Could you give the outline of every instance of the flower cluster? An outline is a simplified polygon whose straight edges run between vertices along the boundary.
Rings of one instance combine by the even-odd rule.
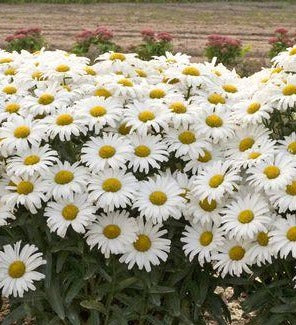
[[[274,32],[274,36],[270,38],[268,42],[271,46],[271,48],[268,54],[270,58],[272,58],[277,55],[282,51],[283,51],[287,48],[292,46],[294,44],[293,37],[295,41],[295,35],[290,35],[288,30],[286,28],[280,27],[281,28],[277,28]]]
[[[230,64],[235,62],[238,58],[242,56],[243,52],[242,51],[242,45],[240,40],[236,39],[230,37],[217,34],[213,34],[208,36],[208,40],[206,44],[205,55],[210,59],[217,57],[218,61],[224,64]]]
[[[19,52],[24,49],[25,50],[32,52],[39,50],[45,45],[45,42],[42,35],[41,29],[37,27],[32,27],[30,28],[25,28],[18,30],[12,34],[6,37],[5,40],[7,42],[7,46],[6,47],[8,51],[19,51]]]
[[[46,218],[48,230],[65,239],[75,232],[81,234],[91,249],[100,251],[107,259],[112,255],[118,256],[120,262],[149,272],[152,266],[166,261],[172,245],[169,232],[171,222],[177,219],[184,229],[180,240],[190,261],[195,258],[202,265],[209,262],[223,277],[227,274],[238,276],[244,271],[250,273],[252,264],[271,263],[274,256],[284,258],[290,253],[296,258],[296,132],[275,140],[266,125],[275,110],[282,112],[295,111],[296,93],[296,78],[292,71],[296,72],[296,46],[274,58],[276,68],[263,70],[248,78],[241,78],[221,64],[209,63],[190,63],[188,55],[167,53],[148,62],[140,60],[136,55],[111,52],[99,56],[94,65],[88,65],[90,60],[60,51],[43,51],[33,54],[0,52],[0,119],[1,187],[0,225],[4,227],[17,221],[19,211],[26,211],[37,218]],[[25,245],[22,250],[18,241],[14,247],[7,244],[0,253],[0,285],[3,295],[22,295],[25,290],[34,289],[32,281],[41,279],[43,275],[33,270],[45,263],[35,246]]]

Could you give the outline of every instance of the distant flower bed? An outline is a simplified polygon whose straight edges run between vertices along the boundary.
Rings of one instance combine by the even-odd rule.
[[[286,286],[279,300],[295,298],[293,278],[295,273],[293,260],[296,256],[296,76],[296,45],[274,58],[274,67],[260,71],[248,78],[242,78],[214,60],[209,63],[190,63],[190,56],[168,52],[149,61],[140,60],[135,53],[126,54],[112,51],[100,55],[92,66],[88,59],[61,51],[40,51],[33,54],[0,51],[0,153],[1,157],[0,254],[0,288],[3,296],[10,297],[12,311],[3,324],[9,324],[28,315],[35,317],[38,324],[80,324],[88,322],[92,324],[150,324],[167,323],[198,324],[208,313],[222,325],[229,321],[229,313],[222,299],[215,291],[216,287],[233,285],[239,291],[245,290],[252,295],[263,291],[260,301],[263,310],[268,305],[277,306],[277,299],[270,300],[268,285]],[[146,42],[171,42],[170,34],[144,31]],[[98,36],[110,41],[111,34],[104,29],[78,36],[84,39]],[[258,312],[261,323],[268,324],[274,314]],[[261,308],[251,300],[247,304],[251,310]]]

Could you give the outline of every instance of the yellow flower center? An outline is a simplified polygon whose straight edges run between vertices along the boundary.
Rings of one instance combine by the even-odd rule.
[[[295,95],[296,93],[296,85],[292,84],[287,84],[283,89],[282,91],[283,95],[288,96]]]
[[[260,109],[261,105],[261,104],[257,102],[254,102],[250,104],[247,109],[247,113],[249,114],[253,114],[255,113]]]
[[[291,55],[296,55],[296,47],[294,47],[290,50],[289,55],[290,55],[293,56]]]
[[[287,239],[294,242],[295,240],[296,242],[296,226],[291,226],[293,227],[289,228],[286,234]]]
[[[68,65],[62,64],[60,65],[58,65],[55,70],[58,72],[63,73],[67,72],[71,69],[70,68]]]
[[[200,72],[196,67],[192,66],[187,66],[189,67],[185,67],[182,72],[182,74],[186,75],[195,76],[200,76]]]
[[[137,251],[144,252],[148,251],[149,250],[151,246],[151,242],[150,238],[146,235],[142,234],[139,234],[137,240],[133,243],[134,247]]]
[[[111,92],[105,88],[99,88],[95,90],[94,95],[100,97],[108,98],[112,96]]]
[[[73,121],[73,117],[69,114],[63,114],[59,115],[56,119],[56,124],[60,126],[65,126],[71,124]]]
[[[221,127],[223,125],[223,121],[218,115],[214,114],[210,115],[206,118],[206,123],[209,127],[214,128]]]
[[[239,261],[239,260],[243,259],[243,258],[245,254],[245,249],[243,247],[239,246],[235,246],[233,247],[229,250],[228,254],[231,260],[235,261]]]
[[[199,201],[199,205],[201,208],[202,209],[207,212],[211,212],[215,210],[217,208],[217,204],[216,200],[212,200],[209,202],[207,198],[201,201]]]
[[[205,150],[204,149],[204,153],[203,155],[199,155],[198,159],[197,159],[199,162],[206,163],[210,161],[211,159],[212,161],[212,155],[209,151]]]
[[[8,68],[4,71],[5,76],[6,75],[15,75],[16,73],[16,69],[12,67]]]
[[[121,233],[121,230],[119,226],[114,224],[109,224],[111,225],[107,225],[103,230],[103,235],[109,239],[114,239],[118,237]]]
[[[118,82],[118,84],[120,84],[126,87],[131,87],[133,86],[133,82],[130,80],[126,78],[122,78],[124,79],[120,79]]]
[[[256,159],[261,156],[261,153],[259,152],[253,152],[248,155],[248,159]]]
[[[57,184],[64,185],[70,183],[74,178],[74,174],[70,171],[66,170],[62,170],[58,172],[57,172],[54,178],[54,180]]]
[[[253,138],[249,137],[242,139],[239,144],[239,149],[242,153],[243,152],[249,149],[253,146],[255,142]]]
[[[263,232],[259,232],[257,236],[257,241],[260,246],[267,246],[269,242],[269,238],[267,233]]]
[[[87,74],[90,75],[95,76],[97,74],[95,70],[88,66],[87,65],[84,69]]]
[[[239,213],[238,218],[239,222],[243,224],[250,223],[254,218],[254,213],[250,210],[244,210]]]
[[[160,89],[154,89],[152,90],[151,90],[149,95],[150,97],[150,98],[154,99],[158,99],[163,98],[166,94],[164,90]]]
[[[24,164],[27,165],[33,165],[37,164],[40,160],[40,157],[36,155],[31,155],[27,156],[24,160]]]
[[[31,76],[32,78],[32,79],[40,81],[42,79],[43,75],[43,73],[39,71],[34,71],[36,72],[33,72]]]
[[[121,124],[118,129],[118,131],[121,135],[125,135],[129,134],[130,130],[131,130],[131,126],[127,126],[124,122],[124,124]]]
[[[216,70],[213,70],[213,72],[216,76],[220,77],[222,75],[220,71]]]
[[[114,193],[118,191],[122,188],[122,184],[121,183],[117,178],[109,178],[104,181],[102,185],[102,189],[106,192],[110,192]]]
[[[212,188],[216,188],[218,187],[223,183],[224,179],[224,175],[220,174],[215,174],[217,175],[212,176],[209,181],[209,186]]]
[[[0,64],[5,64],[10,63],[14,60],[11,58],[0,58]]]
[[[9,95],[15,94],[17,92],[17,88],[13,86],[5,86],[2,90],[3,92]]]
[[[20,108],[20,105],[17,103],[10,103],[5,106],[5,111],[11,114],[13,113],[17,113]]]
[[[92,107],[89,111],[89,113],[94,117],[100,117],[105,115],[107,111],[106,110],[103,106],[96,106]]]
[[[17,186],[17,190],[18,194],[23,195],[27,195],[34,191],[34,186],[31,182],[27,181],[21,181]]]
[[[181,102],[175,102],[171,104],[169,108],[175,113],[177,114],[181,114],[186,113],[187,110],[185,105]]]
[[[270,78],[266,77],[260,80],[262,81],[259,82],[263,83],[267,83],[269,79]]]
[[[200,236],[199,241],[202,246],[207,246],[212,243],[213,237],[213,233],[209,231],[207,231],[203,232]]]
[[[23,261],[18,260],[13,262],[12,262],[9,267],[8,272],[9,276],[14,279],[16,279],[20,278],[24,275],[26,271],[26,267]]]
[[[30,134],[31,132],[29,127],[27,126],[21,126],[17,127],[14,131],[14,136],[17,138],[27,138]]]
[[[142,111],[142,112],[138,114],[138,118],[141,122],[145,123],[154,119],[155,117],[154,113],[148,110],[144,111]]]
[[[208,96],[208,100],[211,104],[215,104],[216,105],[220,103],[221,104],[225,104],[226,101],[224,97],[220,94],[216,93],[213,93]]]
[[[126,58],[124,54],[116,52],[112,53],[109,57],[109,59],[113,61],[116,60],[124,61]]]
[[[194,143],[196,141],[196,137],[194,133],[190,131],[185,131],[180,134],[179,134],[178,138],[181,143],[183,144],[187,144],[188,145]]]
[[[289,152],[294,155],[296,155],[296,141],[292,142],[288,145],[288,152]]]
[[[65,220],[70,220],[68,221],[74,220],[77,216],[79,212],[79,211],[78,207],[72,204],[69,204],[64,207],[62,211],[62,216],[63,216]]]
[[[268,166],[264,169],[264,173],[268,179],[273,179],[277,178],[280,174],[280,170],[277,166],[271,165],[269,166]]]
[[[47,105],[51,104],[54,100],[54,96],[50,94],[46,93],[45,93],[41,95],[38,100],[38,103],[42,105]]]
[[[284,69],[281,67],[277,67],[272,70],[272,74],[279,73]]]
[[[150,202],[155,205],[160,206],[165,204],[167,200],[167,196],[164,192],[160,191],[155,191],[151,193],[149,197]]]
[[[146,157],[150,155],[151,151],[149,147],[144,145],[140,145],[136,147],[134,151],[135,155],[139,157]]]
[[[135,71],[139,77],[143,77],[143,78],[147,77],[147,76],[146,72],[141,69],[135,69]]]
[[[225,89],[223,90],[229,93],[236,93],[237,91],[237,87],[235,85],[229,84],[225,84],[225,86],[224,84],[222,88]]]
[[[109,145],[106,145],[102,146],[99,150],[99,156],[104,159],[107,159],[113,157],[116,152],[116,149],[113,147]]]
[[[286,192],[287,194],[292,196],[296,196],[296,181],[292,181],[292,183],[287,185],[286,188]]]

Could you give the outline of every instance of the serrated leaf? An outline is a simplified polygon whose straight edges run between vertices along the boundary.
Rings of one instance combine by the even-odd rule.
[[[175,292],[175,289],[170,287],[162,286],[155,286],[151,288],[150,288],[149,292],[152,294],[156,294],[158,293],[163,294]]]
[[[61,297],[59,282],[58,284],[57,280],[54,280],[49,288],[47,289],[46,290],[47,299],[50,305],[55,312],[59,317],[60,319],[64,320],[65,318],[65,311],[62,296]]]
[[[100,312],[106,314],[106,309],[104,305],[101,302],[93,300],[85,300],[80,303],[81,306],[87,309],[99,311]]]
[[[65,298],[65,301],[68,305],[71,302],[83,287],[85,282],[83,281],[85,280],[76,280],[70,287]]]
[[[126,288],[131,286],[134,283],[138,281],[139,280],[135,277],[132,277],[122,280],[119,284],[118,283],[115,289],[116,291],[120,291]]]

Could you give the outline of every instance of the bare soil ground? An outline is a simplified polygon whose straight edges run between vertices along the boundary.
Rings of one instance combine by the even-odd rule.
[[[169,31],[175,36],[174,43],[176,49],[190,54],[198,60],[202,55],[207,36],[212,33],[218,33],[240,38],[245,45],[251,45],[249,56],[253,58],[262,58],[268,49],[268,39],[276,27],[285,27],[293,30],[295,26],[296,14],[296,3],[276,2],[230,2],[222,3],[206,3],[170,4],[145,3],[139,4],[134,3],[68,4],[22,4],[18,5],[0,4],[0,46],[4,44],[4,37],[22,27],[37,26],[42,28],[50,46],[54,48],[69,49],[75,40],[75,34],[83,28],[94,28],[98,25],[104,25],[112,28],[115,34],[115,41],[125,48],[140,41],[140,30],[147,27],[160,31]]]

